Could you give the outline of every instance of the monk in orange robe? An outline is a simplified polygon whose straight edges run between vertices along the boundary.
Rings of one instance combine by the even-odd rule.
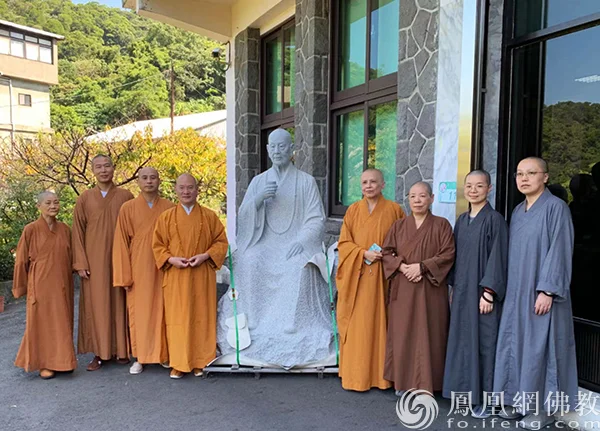
[[[114,168],[111,158],[103,155],[97,155],[92,160],[92,169],[97,181],[97,186],[82,193],[77,200],[74,211],[73,224],[73,268],[81,278],[78,343],[78,353],[92,353],[96,354],[87,367],[88,372],[100,369],[103,361],[116,357],[118,363],[125,364],[129,363],[125,298],[124,289],[114,289],[112,281],[112,249],[117,218],[122,204],[134,197],[129,191],[116,187],[113,182]]]
[[[384,241],[383,265],[386,278],[390,280],[390,290],[388,330],[384,378],[394,382],[397,396],[402,396],[408,390],[414,389],[425,390],[431,394],[442,389],[449,321],[449,309],[447,276],[454,263],[455,251],[454,238],[451,225],[445,218],[435,216],[429,211],[434,198],[429,183],[418,182],[411,187],[409,194],[410,216],[393,224]]]
[[[162,287],[162,273],[156,267],[152,247],[153,234],[157,219],[162,212],[174,206],[172,202],[159,197],[158,191],[160,183],[159,173],[153,168],[145,167],[139,171],[138,184],[142,193],[136,198],[123,204],[118,217],[113,248],[113,286],[126,289],[130,343],[132,356],[137,359],[130,368],[130,374],[140,374],[143,370],[143,364],[166,363],[168,358]]]
[[[73,342],[74,294],[71,261],[71,242],[69,226],[56,220],[60,207],[57,195],[51,192],[43,192],[38,197],[37,207],[42,215],[38,220],[25,226],[17,248],[12,293],[15,298],[27,295],[26,316],[26,329],[14,364],[26,371],[40,370],[40,378],[45,379],[55,378],[55,372],[68,372],[74,370],[77,366]]]
[[[340,336],[340,357],[339,372],[343,388],[348,390],[365,391],[373,387],[387,390],[392,384],[384,379],[384,367],[386,332],[386,307],[387,285],[383,272],[381,261],[382,256],[381,252],[369,250],[374,243],[382,247],[386,233],[395,221],[404,217],[404,212],[397,203],[385,199],[381,193],[385,185],[381,171],[374,169],[367,169],[361,176],[363,199],[350,206],[344,218],[339,241],[339,266],[336,278],[338,292],[337,317]]]
[[[202,369],[216,357],[216,272],[224,262],[228,246],[224,226],[214,212],[197,204],[198,186],[196,180],[190,174],[183,174],[176,181],[176,191],[180,204],[164,212],[159,216],[153,237],[153,249],[157,267],[163,271],[163,292],[171,372],[170,377],[176,379],[191,371],[196,376],[202,376]]]

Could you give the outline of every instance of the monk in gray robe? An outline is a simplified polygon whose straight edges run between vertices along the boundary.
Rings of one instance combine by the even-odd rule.
[[[510,226],[507,289],[500,323],[494,379],[494,392],[504,392],[504,403],[506,407],[500,416],[504,418],[515,418],[527,415],[518,425],[527,429],[541,429],[554,421],[553,414],[556,410],[551,398],[561,394],[568,397],[559,402],[575,407],[578,393],[578,383],[572,310],[570,294],[574,233],[569,208],[565,202],[551,194],[545,187],[549,177],[547,164],[543,159],[527,158],[520,162],[515,175],[518,189],[527,198],[514,209]],[[523,399],[523,393],[537,393],[537,402]]]
[[[477,405],[472,412],[472,417],[483,418],[490,416],[489,409],[483,409],[483,392],[492,392],[497,337],[501,310],[500,305],[505,295],[508,245],[508,228],[503,216],[492,208],[487,199],[492,188],[489,172],[477,170],[466,175],[464,187],[464,196],[470,204],[470,210],[462,214],[455,224],[454,233],[456,248],[456,261],[449,277],[451,288],[451,304],[450,323],[444,375],[443,396],[451,399],[452,392],[471,393],[471,404]]]
[[[431,392],[442,390],[445,354],[448,332],[448,317],[449,313],[447,279],[454,262],[455,248],[451,225],[445,218],[435,216],[429,211],[434,198],[430,184],[423,182],[418,182],[410,188],[409,197],[411,215],[394,223],[384,240],[383,253],[384,273],[390,284],[388,315],[388,326],[384,378],[389,381],[393,381],[397,396],[402,396],[405,391],[412,389],[425,390]]]
[[[305,267],[310,259],[321,250],[324,232],[325,215],[320,195],[314,178],[296,168],[291,161],[293,150],[291,135],[282,128],[270,133],[267,150],[274,166],[252,179],[240,208],[238,216],[237,250],[233,256],[233,270],[237,293],[237,312],[246,316],[238,321],[238,325],[246,324],[248,328],[237,328],[249,331],[251,343],[240,352],[244,358],[252,361],[252,365],[275,366],[286,368],[318,362],[330,357],[333,337],[327,283],[315,265]],[[223,355],[236,352],[226,335],[235,332],[231,291],[220,299],[218,313],[218,346]]]

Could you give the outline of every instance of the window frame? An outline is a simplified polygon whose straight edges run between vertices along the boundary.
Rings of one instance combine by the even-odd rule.
[[[295,104],[276,113],[266,115],[267,87],[267,54],[266,47],[268,43],[276,39],[280,39],[282,50],[281,54],[282,62],[285,63],[285,57],[284,34],[286,30],[296,26],[295,21],[295,16],[293,16],[281,24],[261,37],[260,46],[260,70],[259,74],[260,84],[260,117],[261,125],[258,145],[259,165],[260,172],[265,172],[268,168],[268,154],[266,148],[268,135],[268,131],[277,128],[287,128],[295,126]],[[281,70],[282,75],[281,79],[282,103],[283,101],[283,96],[285,69],[283,64]],[[295,93],[295,87],[290,90]]]
[[[376,0],[367,0],[366,51],[365,83],[345,90],[338,90],[339,80],[339,73],[342,59],[340,46],[341,36],[340,2],[336,0],[330,0],[330,62],[329,66],[330,74],[330,94],[329,111],[330,131],[329,138],[328,209],[329,215],[335,217],[343,217],[348,209],[338,198],[338,188],[340,180],[338,176],[340,165],[338,139],[340,135],[339,124],[339,116],[362,110],[364,121],[363,144],[363,170],[368,166],[368,159],[369,117],[369,109],[377,105],[397,101],[398,71],[375,79],[370,79],[371,65],[371,16]],[[395,188],[395,184],[389,186]]]
[[[295,17],[292,17],[273,30],[261,37],[260,66],[260,91],[261,101],[260,105],[261,125],[261,130],[269,128],[277,127],[294,119],[294,113],[295,109],[294,105],[288,108],[285,108],[278,112],[270,114],[266,114],[267,88],[267,60],[266,49],[267,43],[277,39],[281,39],[281,54],[282,62],[285,63],[284,32],[290,28],[295,27]],[[281,79],[282,103],[283,101],[283,95],[285,71],[284,63],[282,64],[281,73]],[[295,88],[291,90],[295,92]]]
[[[387,94],[397,87],[397,71],[393,73],[374,79],[370,79],[371,65],[370,66],[371,52],[371,26],[372,22],[371,17],[374,5],[376,0],[367,0],[366,32],[365,36],[366,40],[365,79],[364,83],[354,87],[343,90],[338,90],[339,86],[339,75],[342,57],[340,46],[341,36],[340,32],[341,28],[341,22],[340,15],[341,9],[339,1],[331,0],[332,37],[331,56],[333,60],[330,68],[331,74],[332,102],[343,106],[346,102],[351,103],[355,99],[360,99],[372,93],[378,93]]]
[[[32,107],[32,98],[31,94],[25,93],[18,93],[18,105],[21,106],[28,107]],[[28,102],[27,104],[27,100],[28,98]]]
[[[13,57],[20,58],[24,60],[40,62],[46,64],[54,64],[54,45],[53,40],[38,37],[38,35],[19,30],[15,31],[8,27],[0,26],[0,37],[7,38],[9,42],[8,45],[8,53],[3,55],[9,55]],[[37,58],[35,59],[27,57],[27,44],[33,44],[37,45]],[[23,56],[13,54],[12,42],[14,41],[20,43],[23,49]],[[50,51],[50,62],[42,60],[40,50],[43,48]]]

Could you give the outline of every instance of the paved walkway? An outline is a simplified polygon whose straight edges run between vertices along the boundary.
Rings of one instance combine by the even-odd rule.
[[[313,375],[265,375],[257,381],[252,375],[215,374],[206,379],[187,376],[177,382],[168,378],[168,371],[158,366],[148,367],[141,375],[133,376],[128,374],[128,366],[108,364],[98,372],[85,372],[85,366],[92,356],[86,355],[79,356],[79,368],[71,375],[62,375],[50,381],[42,381],[36,373],[26,373],[12,365],[25,325],[24,301],[7,305],[6,311],[0,314],[0,431],[46,430],[109,430],[172,431],[195,430],[227,431],[278,430],[292,431],[323,430],[402,430],[395,409],[395,397],[392,391],[373,390],[367,393],[346,392],[341,387],[338,377],[328,376],[321,380]],[[467,420],[461,424],[466,429],[515,429],[514,424],[492,424],[454,415],[454,425],[448,426],[449,401],[437,397],[440,411],[437,419],[427,430],[458,429],[457,420]]]

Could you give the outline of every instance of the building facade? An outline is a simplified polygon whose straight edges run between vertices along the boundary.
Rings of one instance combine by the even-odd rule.
[[[20,25],[6,21],[0,20],[0,141],[9,142],[14,139],[20,138],[33,140],[38,133],[51,133],[50,116],[50,87],[58,83],[58,66],[57,43],[63,36]]]
[[[436,197],[433,212],[452,221],[467,208],[460,185],[469,169],[481,167],[492,173],[494,188],[492,204],[509,219],[512,209],[521,201],[512,177],[519,159],[533,154],[549,160],[552,191],[570,203],[576,230],[576,245],[572,291],[581,386],[600,390],[600,316],[595,305],[597,280],[593,272],[594,262],[600,262],[600,229],[595,217],[600,206],[600,108],[600,3],[596,0],[340,0],[125,0],[124,4],[140,14],[224,41],[223,62],[227,64],[228,213],[230,238],[235,238],[235,214],[251,179],[269,166],[265,148],[267,133],[281,126],[295,135],[295,165],[316,177],[328,216],[328,234],[336,236],[347,206],[361,197],[359,179],[363,168],[374,167],[383,170],[386,182],[384,194],[407,207],[406,197],[411,184],[422,179],[431,183]]]

